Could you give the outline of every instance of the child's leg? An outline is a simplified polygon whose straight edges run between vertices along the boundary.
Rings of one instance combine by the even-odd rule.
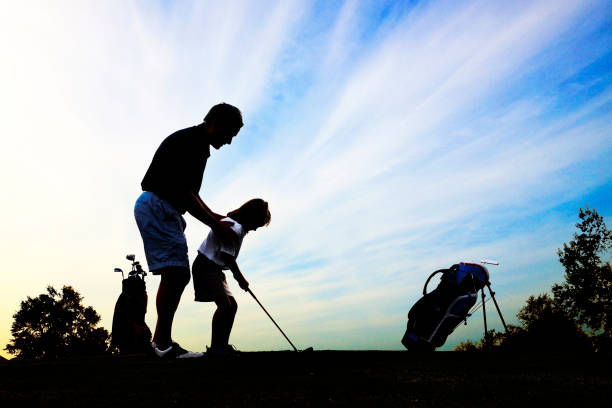
[[[211,348],[223,348],[228,345],[229,339],[237,309],[237,303],[233,296],[221,295],[215,301],[217,308],[213,316],[212,323],[212,329]]]

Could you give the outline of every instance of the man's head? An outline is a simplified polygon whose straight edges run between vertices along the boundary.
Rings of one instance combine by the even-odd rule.
[[[204,124],[208,130],[210,135],[210,143],[216,150],[226,144],[231,144],[232,138],[235,137],[243,125],[242,116],[239,109],[226,103],[223,103],[213,106],[204,118]]]

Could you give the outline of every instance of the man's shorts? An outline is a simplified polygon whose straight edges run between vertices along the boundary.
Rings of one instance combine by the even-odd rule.
[[[215,300],[224,295],[229,296],[233,296],[228,286],[225,275],[220,266],[203,255],[198,253],[192,267],[193,280],[195,296],[195,301],[204,302],[210,302]]]
[[[175,210],[173,206],[153,193],[149,192],[143,192],[135,203],[134,212],[135,218],[142,237],[149,271],[158,275],[160,269],[170,267],[184,267],[189,269],[188,249],[184,232],[186,225],[184,218]]]

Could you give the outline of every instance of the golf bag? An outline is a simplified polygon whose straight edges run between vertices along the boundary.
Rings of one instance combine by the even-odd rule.
[[[483,289],[485,285],[489,285],[489,273],[484,266],[472,263],[458,263],[449,268],[436,271],[430,275],[425,284],[423,291],[423,297],[417,301],[408,313],[407,329],[401,343],[409,350],[432,351],[444,344],[447,338],[462,321],[467,322],[470,310],[476,303],[479,290]],[[430,280],[438,273],[442,274],[438,287],[427,294],[427,286]]]
[[[149,353],[151,350],[151,332],[145,322],[145,317],[148,299],[144,277],[146,273],[140,266],[138,262],[134,261],[133,255],[128,255],[128,259],[133,260],[132,269],[127,278],[122,280],[122,291],[115,305],[112,328],[112,334],[111,347],[118,349],[121,354],[144,353]],[[122,272],[119,268],[114,271]]]

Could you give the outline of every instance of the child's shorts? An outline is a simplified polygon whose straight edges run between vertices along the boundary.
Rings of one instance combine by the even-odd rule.
[[[182,267],[189,268],[188,250],[184,230],[186,226],[184,218],[175,210],[173,206],[153,193],[144,191],[137,200],[134,209],[135,218],[142,237],[149,270],[154,274],[160,269],[170,267]]]
[[[227,284],[226,278],[220,266],[203,255],[198,252],[192,267],[193,281],[195,296],[195,301],[204,302],[209,302],[214,301],[222,296],[233,296]]]

